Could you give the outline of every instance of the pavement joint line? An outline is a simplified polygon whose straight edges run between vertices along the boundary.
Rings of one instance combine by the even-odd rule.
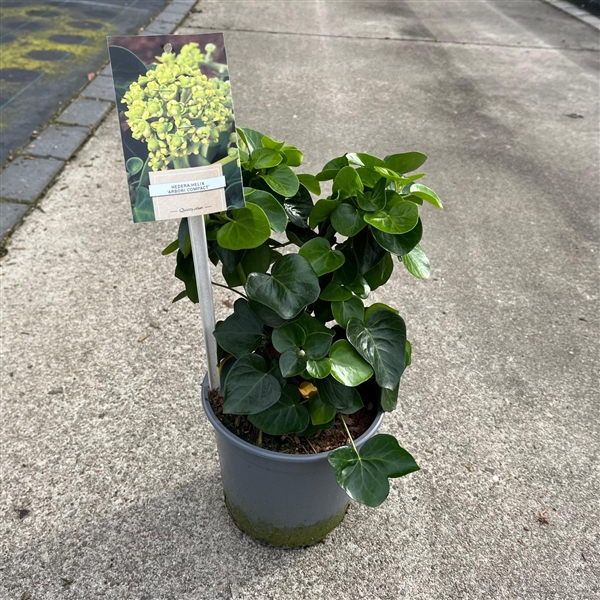
[[[185,29],[196,29],[200,31],[217,31],[228,32],[251,33],[273,35],[286,35],[298,37],[309,37],[333,39],[365,40],[389,42],[412,43],[425,43],[479,47],[500,48],[507,48],[531,50],[585,52],[600,53],[600,48],[568,48],[557,46],[543,46],[512,44],[496,44],[484,42],[465,42],[453,40],[445,40],[421,38],[397,37],[358,36],[338,34],[334,35],[285,31],[260,30],[241,28],[229,28],[199,27],[189,26]]]
[[[79,93],[74,96],[69,104],[63,108],[59,114],[45,124],[39,135],[33,139],[15,155],[13,160],[2,169],[0,173],[7,171],[11,166],[20,164],[18,160],[47,161],[51,160],[62,164],[55,173],[47,177],[42,189],[33,199],[27,200],[19,198],[0,197],[0,206],[9,204],[29,207],[18,218],[8,226],[0,228],[0,252],[4,247],[9,238],[30,211],[29,208],[37,208],[44,194],[60,174],[66,165],[78,152],[112,111],[115,106],[115,101],[93,94],[86,96],[88,88],[97,86],[107,78],[113,79],[109,61],[98,73]],[[30,145],[53,126],[78,128],[83,127],[89,129],[87,134],[67,158],[58,158],[49,154],[37,155],[31,151]],[[137,35],[164,35],[172,33],[185,19],[189,15],[197,0],[172,0],[143,27],[138,31]],[[67,121],[61,120],[70,108],[77,104],[80,106],[92,102],[96,102],[95,112],[97,117],[92,123],[83,123],[75,120]],[[155,22],[160,29],[166,28],[170,30],[158,33],[146,32]],[[106,3],[83,0],[80,4],[103,5]],[[166,21],[159,18],[166,12]],[[176,15],[180,15],[177,22],[172,21]],[[72,4],[75,0],[63,0]],[[128,10],[140,10],[129,6]]]
[[[600,18],[593,15],[572,4],[563,0],[540,0],[559,10],[566,13],[584,23],[600,31]]]

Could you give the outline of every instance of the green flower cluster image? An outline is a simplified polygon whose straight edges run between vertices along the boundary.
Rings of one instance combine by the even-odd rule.
[[[182,47],[178,54],[165,52],[157,58],[157,62],[131,84],[121,100],[127,107],[125,114],[133,139],[146,141],[148,149],[148,166],[153,171],[165,170],[179,159],[193,155],[205,155],[210,144],[219,142],[220,134],[229,130],[233,119],[233,112],[230,83],[215,77],[210,79],[200,70],[200,64],[209,62],[216,47],[212,44],[206,44],[204,54],[197,43],[189,43]]]

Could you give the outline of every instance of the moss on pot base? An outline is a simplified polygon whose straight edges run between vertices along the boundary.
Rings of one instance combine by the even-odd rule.
[[[225,495],[226,507],[234,523],[243,531],[258,540],[274,547],[293,548],[311,546],[323,540],[343,519],[347,511],[349,503],[345,505],[342,511],[337,515],[311,525],[288,528],[277,528],[263,521],[253,521],[238,507],[229,502]]]

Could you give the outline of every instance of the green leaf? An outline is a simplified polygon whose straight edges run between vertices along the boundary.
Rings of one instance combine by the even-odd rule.
[[[390,254],[386,253],[382,260],[371,270],[364,274],[364,278],[372,291],[385,284],[389,279],[393,271],[394,264]]]
[[[135,175],[141,171],[144,165],[144,161],[137,157],[132,157],[127,160],[126,165],[126,169],[130,177]]]
[[[323,359],[329,351],[332,342],[333,332],[328,331],[326,332],[316,332],[308,335],[302,347],[304,350],[308,358],[315,360]]]
[[[313,207],[312,197],[308,191],[304,186],[300,185],[296,194],[289,198],[285,198],[283,201],[283,207],[291,222],[297,226],[303,228],[307,228],[308,219]]]
[[[249,273],[245,288],[248,297],[272,309],[281,317],[285,319],[290,319],[297,315],[304,308],[318,298],[320,291],[318,278],[307,260],[300,255],[290,254],[277,259],[273,265],[270,275],[259,273]]]
[[[346,157],[342,156],[334,159],[328,162],[323,168],[321,172],[316,175],[317,180],[322,181],[330,180],[335,178],[340,169],[348,165],[348,161]]]
[[[406,233],[414,228],[417,224],[419,216],[418,206],[411,202],[407,202],[400,200],[398,196],[392,203],[388,202],[385,210],[378,211],[364,214],[364,220],[377,229],[389,234],[397,235]]]
[[[392,390],[385,388],[380,388],[381,391],[380,402],[382,409],[386,412],[391,412],[396,409],[398,400],[399,385]]]
[[[411,252],[414,247],[420,242],[423,233],[421,220],[419,219],[416,226],[410,231],[404,234],[396,235],[388,234],[374,228],[370,230],[379,245],[397,256],[401,257]]]
[[[331,222],[334,228],[341,234],[348,237],[352,237],[362,230],[366,225],[365,221],[358,211],[353,205],[346,203],[342,203],[334,209],[331,215]],[[366,217],[368,213],[364,216]]]
[[[329,301],[331,302],[336,301],[343,301],[348,300],[353,297],[352,292],[341,285],[331,281],[321,293],[319,297],[320,300]]]
[[[327,377],[317,382],[316,386],[318,390],[318,394],[322,402],[345,414],[352,414],[364,406],[361,398],[357,391],[352,387],[345,386],[337,381],[331,376]]]
[[[284,154],[286,158],[286,164],[291,167],[297,167],[301,165],[303,161],[303,154],[297,147],[293,146],[284,146],[281,150]]]
[[[240,298],[234,303],[234,312],[222,323],[215,330],[214,335],[218,343],[221,348],[239,358],[244,355],[252,352],[259,346],[262,341],[263,333],[263,324],[250,308],[247,301]]]
[[[299,254],[308,260],[316,274],[320,276],[327,273],[333,272],[344,264],[345,258],[341,251],[332,250],[330,244],[325,238],[317,237],[305,243],[299,250]]]
[[[420,469],[412,456],[398,444],[397,440],[393,436],[386,434],[378,434],[365,442],[360,449],[358,455],[353,447],[345,447],[339,448],[329,453],[328,460],[334,469],[337,482],[352,499],[372,507],[377,507],[386,499],[389,493],[389,483],[388,478],[398,478]]]
[[[256,149],[264,147],[262,141],[265,136],[261,133],[253,129],[247,128],[237,127],[237,131],[243,138],[245,142],[250,153]]]
[[[329,354],[332,366],[332,376],[339,382],[346,386],[355,387],[368,380],[373,374],[373,370],[369,364],[364,360],[347,340],[339,340],[332,345]]]
[[[411,365],[412,363],[412,346],[409,340],[407,338],[406,343],[406,351],[405,368]]]
[[[296,322],[294,322],[273,330],[272,335],[272,343],[275,349],[276,350],[281,353],[291,351],[295,352],[297,348],[302,348],[306,340],[306,334],[302,327]]]
[[[249,203],[245,208],[241,208],[230,211],[229,215],[230,221],[220,228],[217,234],[217,241],[219,245],[226,249],[234,250],[249,249],[262,245],[265,241],[269,239],[271,230],[269,221],[264,211],[256,204]]]
[[[311,210],[309,217],[309,226],[313,228],[320,223],[326,220],[337,206],[342,202],[338,200],[321,199],[315,204]]]
[[[318,393],[310,398],[309,403],[309,408],[310,418],[313,425],[322,425],[327,423],[334,419],[336,414],[336,409],[333,407],[323,402]]]
[[[306,369],[309,375],[314,378],[318,379],[322,379],[328,376],[331,372],[331,361],[327,358],[322,358],[318,360],[308,360],[306,364]],[[331,419],[326,419],[328,420],[323,422],[329,421]]]
[[[255,354],[247,354],[237,360],[229,372],[223,388],[224,405],[223,412],[227,414],[245,415],[254,414],[265,410],[277,402],[281,395],[281,388],[277,379],[267,372],[268,368],[263,358]]]
[[[263,210],[266,215],[273,230],[279,233],[284,231],[288,221],[287,215],[282,205],[278,202],[276,198],[268,192],[251,188],[244,188],[244,193],[246,201],[257,205]]]
[[[377,310],[381,309],[388,310],[396,314],[400,314],[398,310],[386,304],[382,303],[374,303],[374,304],[365,309],[364,315],[364,319],[367,319],[371,314]]]
[[[279,358],[279,365],[282,375],[287,378],[299,375],[306,369],[307,364],[307,360],[304,356],[299,356],[296,351],[285,351]]]
[[[282,162],[282,156],[278,151],[268,148],[258,148],[251,153],[251,163],[253,168],[258,170],[261,169],[265,169],[274,167],[278,165]]]
[[[309,413],[307,409],[301,402],[301,397],[300,393],[296,387],[292,385],[286,385],[283,389],[279,401],[264,411],[250,415],[248,419],[254,426],[268,434],[273,435],[284,435],[303,431],[309,424]]]
[[[368,154],[362,153],[347,153],[346,156],[349,164],[372,169],[373,167],[378,166],[385,167],[384,161],[374,156]]]
[[[286,142],[279,142],[272,139],[267,136],[263,136],[261,142],[263,147],[266,148],[270,148],[276,150],[280,150],[284,147],[285,143]]]
[[[407,187],[410,194],[428,202],[438,208],[443,209],[442,203],[437,194],[433,190],[422,184],[413,183]],[[402,193],[406,193],[404,189]]]
[[[302,328],[306,334],[308,336],[314,333],[324,333],[330,336],[334,336],[334,332],[323,325],[323,323],[316,318],[311,316],[307,313],[303,313],[301,317],[297,322]]]
[[[407,270],[416,277],[424,280],[430,278],[431,270],[429,260],[418,243],[409,254],[402,256],[403,263]]]
[[[427,156],[418,152],[410,152],[408,153],[403,153],[391,155],[385,158],[384,164],[388,168],[402,174],[416,170],[426,162]]]
[[[362,299],[366,299],[369,295],[371,290],[370,287],[365,279],[362,275],[357,275],[354,281],[344,286],[351,291],[357,296]]]
[[[403,373],[405,366],[406,329],[403,319],[398,315],[386,309],[378,309],[373,312],[365,319],[365,323],[356,318],[349,321],[347,325],[347,337],[352,345],[374,370],[377,383],[380,387],[391,389],[397,386]]]
[[[332,192],[335,193],[341,190],[350,196],[354,196],[359,191],[363,192],[364,188],[362,181],[354,168],[349,166],[345,166],[336,175],[333,183]]]
[[[362,320],[364,315],[364,309],[363,302],[358,298],[354,296],[345,301],[334,301],[331,306],[334,317],[338,324],[344,328],[346,328],[349,320],[353,318]]]
[[[271,309],[263,304],[250,299],[249,304],[254,313],[260,318],[262,322],[270,327],[278,328],[296,320],[300,317],[300,313],[291,319],[284,319]]]
[[[362,182],[365,187],[373,188],[381,178],[381,175],[373,170],[362,167],[356,168],[356,170]]]
[[[280,165],[261,176],[273,191],[287,198],[295,196],[298,191],[299,186],[299,182],[297,177],[290,167],[284,165]]]
[[[358,192],[357,197],[357,201],[359,206],[363,211],[370,212],[380,211],[383,210],[386,204],[386,199],[385,194],[380,194],[376,195],[371,192]]]
[[[155,215],[153,206],[153,202],[148,189],[144,187],[138,187],[136,193],[136,201],[132,211],[133,213],[133,219],[135,223],[155,221]]]
[[[300,184],[304,185],[310,192],[316,195],[321,195],[321,189],[319,181],[315,176],[308,174],[297,174]]]
[[[161,254],[164,255],[168,255],[178,250],[179,248],[179,240],[175,240],[171,243],[164,249],[163,250]]]

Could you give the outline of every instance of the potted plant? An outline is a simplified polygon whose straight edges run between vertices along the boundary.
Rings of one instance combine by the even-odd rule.
[[[237,525],[256,538],[276,546],[308,546],[320,540],[343,519],[350,498],[374,507],[382,503],[389,493],[389,480],[419,470],[414,458],[390,435],[377,433],[384,413],[396,409],[400,378],[412,360],[404,321],[395,307],[367,301],[371,292],[387,283],[395,266],[400,264],[416,277],[427,279],[431,266],[419,245],[423,227],[418,213],[424,202],[443,208],[437,194],[419,181],[424,174],[411,174],[422,166],[427,157],[415,151],[381,158],[361,153],[349,153],[331,160],[315,175],[293,173],[292,167],[300,167],[304,156],[298,148],[272,139],[252,129],[238,128],[239,157],[242,169],[246,206],[205,217],[210,260],[221,267],[225,283],[221,284],[239,295],[232,314],[214,330],[220,353],[220,391],[203,386],[203,407],[216,432],[227,509]],[[177,252],[176,275],[186,286],[174,301],[187,297],[195,303],[198,298],[186,219],[180,225],[178,238],[162,252]],[[314,203],[311,194],[321,197],[321,182],[331,182],[331,193]]]

